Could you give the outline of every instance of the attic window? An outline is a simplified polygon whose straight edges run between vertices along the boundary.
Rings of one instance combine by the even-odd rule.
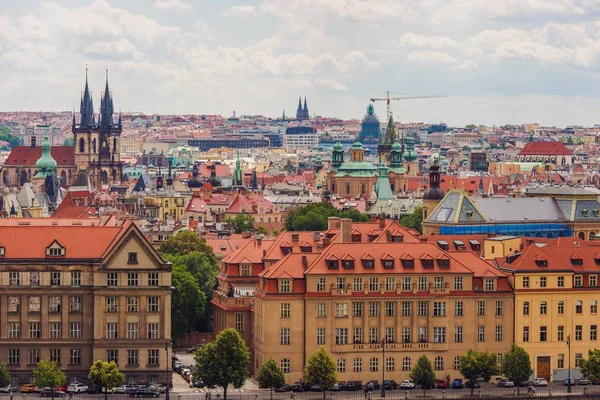
[[[392,259],[388,259],[390,260],[382,260],[383,268],[386,269],[393,269],[394,267],[394,260]]]
[[[420,259],[423,268],[433,268],[434,266],[434,260],[431,258],[421,258],[421,261]]]
[[[576,266],[580,266],[583,265],[583,260],[582,258],[572,257],[570,259],[572,265]]]
[[[587,209],[583,209],[582,211],[582,215],[584,216],[588,216],[589,214],[589,210]]]
[[[596,256],[595,258],[594,256],[594,262],[595,260],[596,265],[600,265],[600,256]],[[5,249],[1,248],[2,252],[3,255],[3,250]]]
[[[414,259],[402,259],[401,261],[403,268],[408,269],[414,269]]]
[[[399,234],[393,234],[391,237],[391,242],[398,243],[404,242],[403,241],[403,235]]]
[[[343,260],[342,263],[343,268],[346,269],[354,269],[354,260]]]
[[[454,240],[453,243],[455,247],[456,250],[466,250],[466,247],[464,243],[460,240]]]
[[[363,235],[359,234],[352,234],[352,242],[359,243],[361,242],[361,236]]]
[[[282,246],[281,249],[283,254],[286,255],[291,253],[292,251],[292,247],[286,246]]]
[[[367,238],[367,242],[373,242],[375,239],[376,241],[377,235],[370,234]]]
[[[437,260],[439,268],[450,268],[450,260],[445,258],[441,258]]]
[[[479,242],[476,240],[469,240],[469,244],[470,244],[472,250],[480,250],[481,246]]]
[[[312,252],[312,246],[301,246],[300,248],[301,252],[306,253],[308,253]]]
[[[362,260],[363,268],[368,269],[374,269],[374,260],[370,259],[364,259]]]
[[[327,260],[327,268],[330,269],[339,269],[339,264],[338,260]]]
[[[65,253],[65,249],[63,248],[47,248],[47,250],[46,255],[50,257],[64,257]]]
[[[137,256],[137,252],[129,252],[128,255],[128,264],[138,264]]]
[[[443,240],[438,240],[437,243],[439,247],[443,250],[449,250],[449,246],[447,242]]]
[[[547,267],[548,265],[548,263],[546,259],[536,259],[535,261],[537,266],[540,267]]]

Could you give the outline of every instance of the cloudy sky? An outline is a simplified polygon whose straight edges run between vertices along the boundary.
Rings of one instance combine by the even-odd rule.
[[[448,98],[394,102],[394,116],[402,122],[446,122],[450,124],[484,123],[491,124],[538,122],[548,125],[591,124],[600,122],[600,0],[108,0],[39,0],[3,1],[0,10],[0,110],[68,110],[77,107],[87,64],[96,105],[104,82],[104,70],[108,68],[116,108],[125,111],[176,113],[262,114],[272,116],[295,114],[298,95],[307,96],[311,113],[346,118],[361,118],[371,97],[382,95],[386,90],[405,95],[448,94]],[[376,103],[376,112],[385,115],[384,103]]]

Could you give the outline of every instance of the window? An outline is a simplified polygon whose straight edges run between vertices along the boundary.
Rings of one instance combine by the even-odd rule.
[[[317,328],[317,345],[322,345],[326,344],[326,329],[324,328]]]
[[[496,315],[499,316],[503,315],[503,302],[502,300],[498,300],[497,302],[496,300]]]
[[[111,272],[107,274],[107,286],[118,286],[118,274],[113,272]]]
[[[597,314],[598,307],[597,302],[596,300],[592,300],[590,304],[590,313],[593,314]]]
[[[40,349],[36,348],[32,349],[29,349],[28,355],[29,354],[28,360],[28,364],[33,365],[37,364],[40,360]]]
[[[481,301],[481,300],[477,302],[477,315],[481,316],[484,315],[485,315],[485,301]]]
[[[564,325],[563,327],[562,325],[557,327],[557,340],[560,341],[564,341]]]
[[[8,308],[8,312],[12,312],[16,313],[20,312],[20,297],[18,296],[9,296],[8,300],[9,302]]]
[[[288,279],[281,279],[279,282],[279,293],[291,293],[291,281]]]
[[[35,271],[31,271],[33,272],[30,272],[30,286],[39,286],[40,284],[40,272]]]
[[[559,315],[563,315],[564,313],[564,303],[563,301],[559,301],[557,307],[558,307],[558,311],[557,309]]]
[[[393,277],[386,277],[385,285],[386,289],[384,290],[389,291],[393,291],[396,289],[395,286],[395,278]]]
[[[433,339],[434,343],[445,343],[446,341],[446,328],[444,327],[434,327],[433,330]]]
[[[575,328],[575,340],[577,341],[581,341],[582,339],[582,325],[576,325]]]
[[[335,317],[339,318],[342,317],[347,317],[348,315],[348,304],[346,303],[335,303]]]
[[[325,303],[317,303],[317,317],[321,318],[326,317],[326,312]]]
[[[410,371],[411,369],[411,361],[410,357],[404,357],[402,361],[402,370],[405,371]]]
[[[9,285],[12,286],[20,286],[20,281],[21,283],[20,277],[20,273],[18,272],[10,272],[9,275]]]
[[[280,361],[280,366],[283,372],[286,373],[290,373],[291,369],[290,360],[286,358],[285,358]]]
[[[485,340],[485,326],[478,326],[477,333],[477,341],[480,342],[484,342]]]
[[[419,341],[422,342],[426,342],[427,340],[427,327],[425,326],[419,326],[418,331],[419,337]]]
[[[575,368],[581,368],[583,364],[583,360],[582,353],[575,353]]]
[[[427,316],[427,309],[428,309],[427,305],[428,303],[424,301],[419,301],[418,304],[418,316]]]
[[[405,343],[410,343],[411,339],[411,327],[409,326],[403,326],[402,329],[402,342]]]
[[[343,358],[338,358],[336,361],[336,368],[338,373],[342,373],[346,372],[346,360]]]
[[[460,368],[460,356],[456,356],[454,359],[454,363],[453,368],[455,370],[459,370]]]
[[[463,277],[455,277],[454,280],[454,290],[463,290]]]
[[[564,276],[559,276],[557,279],[557,287],[565,287],[565,280]]]
[[[378,327],[372,327],[370,328],[369,329],[369,342],[372,343],[378,343],[379,341]]]
[[[157,349],[152,349],[148,350],[148,365],[159,365],[159,350]]]
[[[138,263],[137,256],[137,252],[129,252],[128,255],[128,264],[136,264]]]
[[[558,354],[557,359],[557,368],[559,369],[563,369],[564,367],[564,354]]]
[[[70,364],[81,364],[81,350],[79,349],[70,349]]]
[[[434,277],[434,287],[437,288],[443,288],[444,286],[444,281],[443,277]]]
[[[244,315],[240,313],[236,313],[235,316],[235,329],[239,332],[243,332],[244,330]]]
[[[402,302],[402,316],[410,316],[411,314],[411,305],[412,303],[407,301],[403,301],[405,302]]]
[[[369,278],[369,290],[371,291],[375,291],[379,290],[378,279],[377,277],[373,277]]]
[[[503,326],[501,325],[496,325],[495,330],[495,341],[498,342],[502,342],[503,340]]]
[[[353,302],[353,316],[356,317],[362,317],[363,315],[363,303],[361,302]]]
[[[434,360],[434,369],[437,371],[442,371],[444,368],[444,361],[442,357],[441,356],[437,356]]]
[[[457,343],[462,343],[463,341],[463,327],[461,326],[455,326],[455,332],[454,341]]]
[[[369,368],[370,372],[377,372],[378,370],[378,358],[374,357],[371,357],[369,363]]]
[[[574,287],[582,287],[582,276],[580,275],[575,275],[574,278]]]
[[[18,322],[12,322],[8,323],[8,334],[9,338],[14,339],[20,338],[20,323]]]
[[[290,318],[291,312],[291,304],[289,303],[281,303],[281,308],[280,312],[281,314],[281,318]]]
[[[396,339],[395,338],[395,327],[386,327],[385,336],[385,341],[388,343],[394,343]]]
[[[597,340],[597,325],[590,325],[590,340],[595,341]]]
[[[136,348],[135,350],[127,350],[127,365],[134,366],[140,365],[139,364],[139,352]]]
[[[335,341],[337,345],[349,344],[348,343],[348,329],[346,328],[336,328],[335,331]]]
[[[70,338],[82,338],[81,322],[70,322]]]
[[[363,341],[363,332],[361,327],[354,327],[353,330],[353,343],[362,343]]]
[[[395,316],[395,307],[396,303],[394,302],[385,302],[385,312],[387,317],[390,317]]]
[[[47,248],[47,256],[55,257],[60,256],[64,256],[65,251],[64,250],[63,248]]]
[[[129,272],[127,275],[127,280],[129,288],[130,287],[134,287],[138,286],[138,273],[133,272]]]
[[[118,323],[110,322],[112,323],[106,323],[106,338],[109,339],[117,339],[118,337]]]
[[[148,323],[148,338],[151,339],[158,339],[159,337],[159,323]]]
[[[280,344],[283,345],[289,345],[290,343],[290,329],[288,328],[281,328],[280,331]]]
[[[369,302],[369,315],[370,317],[374,317],[379,316],[379,303],[377,302]]]
[[[589,286],[592,287],[596,287],[597,285],[597,275],[590,275],[589,278]]]
[[[50,322],[49,324],[49,328],[50,338],[52,339],[56,339],[61,338],[61,322]]]
[[[50,285],[53,286],[60,286],[61,284],[61,273],[59,272],[51,272],[50,277]]]
[[[159,297],[157,296],[149,296],[147,299],[147,311],[150,312],[159,312]]]
[[[30,296],[29,299],[29,312],[40,312],[40,297],[38,296]]]
[[[495,291],[495,279],[485,279],[485,290],[488,291]]]
[[[9,364],[20,364],[20,350],[18,349],[9,349]]]
[[[545,277],[540,277],[540,279],[539,283],[541,288],[546,288],[547,286],[547,278]]]
[[[79,271],[75,271],[71,272],[71,285],[74,286],[80,286],[81,284],[81,272]]]
[[[137,322],[128,322],[127,325],[127,339],[138,339],[139,337],[139,323]]]
[[[29,338],[35,339],[39,339],[41,337],[40,332],[40,323],[38,322],[30,322],[29,325]]]
[[[61,302],[62,298],[59,296],[52,296],[50,297],[49,298],[49,312],[53,313],[57,312],[61,312]]]
[[[326,285],[326,279],[322,277],[318,277],[317,280],[316,290],[319,291],[325,291]]]
[[[115,296],[108,296],[110,297],[106,297],[105,304],[106,302],[106,312],[118,312],[118,298]]]
[[[522,278],[522,284],[523,288],[529,288],[530,286],[530,281],[529,277],[525,276],[523,277]]]
[[[546,342],[547,340],[547,327],[545,326],[541,326],[540,329],[540,342]]]
[[[421,276],[418,279],[418,290],[427,290],[427,277]]]
[[[523,315],[529,315],[529,302],[524,302],[523,305]]]
[[[529,328],[528,326],[524,326],[523,329],[523,342],[529,342]]]
[[[402,284],[402,289],[403,291],[407,291],[411,290],[411,278],[409,277],[403,277]]]
[[[151,286],[159,286],[159,274],[156,272],[151,272],[149,273],[148,274],[148,285]]]
[[[577,302],[576,300],[576,310],[575,310],[577,314],[581,314],[582,312],[583,305],[582,301],[578,300]]]
[[[543,301],[541,302],[540,303],[540,315],[546,315],[547,313],[547,302]]]
[[[387,357],[385,363],[386,365],[385,369],[390,372],[395,370],[395,358],[391,357]]]
[[[336,288],[339,289],[345,289],[346,285],[345,277],[337,277],[336,280]]]
[[[139,312],[139,297],[128,297],[127,300],[127,312]]]
[[[362,372],[362,359],[360,358],[355,358],[353,362],[353,368],[354,372]]]
[[[360,277],[355,277],[353,281],[353,287],[354,291],[363,291],[363,285],[362,278]]]
[[[433,305],[433,316],[445,316],[446,314],[446,303],[444,302],[434,302]]]

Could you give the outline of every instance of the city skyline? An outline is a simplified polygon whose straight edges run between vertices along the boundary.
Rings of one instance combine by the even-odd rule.
[[[600,107],[598,66],[600,50],[600,36],[595,28],[600,11],[599,4],[585,0],[525,1],[398,1],[388,0],[366,3],[354,0],[300,0],[222,1],[217,5],[203,1],[179,0],[135,1],[109,1],[58,0],[7,4],[0,14],[0,70],[5,78],[0,98],[0,111],[69,110],[78,107],[78,99],[69,94],[80,91],[87,64],[94,98],[98,102],[107,67],[122,111],[171,114],[262,114],[278,118],[284,108],[287,116],[294,116],[298,95],[307,96],[311,114],[344,118],[362,118],[371,97],[379,96],[386,90],[412,95],[447,94],[447,98],[392,103],[395,118],[401,122],[445,122],[452,125],[525,123],[536,122],[546,125],[592,125],[599,122],[594,113]],[[375,108],[380,118],[385,115],[385,104],[377,103]]]

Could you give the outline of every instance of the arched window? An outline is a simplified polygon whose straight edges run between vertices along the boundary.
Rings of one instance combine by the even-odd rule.
[[[92,152],[95,153],[96,153],[96,141],[95,137],[92,141]]]
[[[529,302],[524,302],[523,305],[523,315],[529,315]]]
[[[365,184],[362,184],[361,187],[361,194],[366,194],[366,188]]]
[[[370,358],[369,367],[370,372],[377,372],[378,370],[378,358],[374,357]]]
[[[402,361],[402,370],[405,371],[410,371],[411,369],[411,358],[409,357],[404,357]]]
[[[24,170],[22,170],[20,174],[20,184],[21,186],[25,184],[27,181],[27,172]]]
[[[113,138],[113,146],[112,151],[113,153],[117,151],[117,139],[115,138]]]
[[[290,364],[290,360],[286,358],[285,358],[281,360],[280,365],[281,368],[284,373],[290,373],[291,368]]]
[[[547,313],[547,302],[543,301],[541,302],[540,303],[540,315],[546,315]]]
[[[60,174],[60,185],[64,187],[67,183],[67,178],[66,173],[63,169]]]
[[[388,357],[386,360],[386,371],[394,371],[395,369],[395,359],[392,357]]]
[[[444,361],[442,357],[441,356],[437,356],[434,360],[434,368],[436,371],[440,371],[444,369]]]
[[[79,151],[80,153],[84,153],[85,151],[85,141],[83,137],[79,139]]]
[[[579,232],[578,237],[580,238],[578,239],[585,240],[585,233],[583,232]]]
[[[346,194],[350,194],[350,184],[348,183],[346,183]]]
[[[459,370],[460,368],[460,356],[456,356],[454,359],[454,370]]]

